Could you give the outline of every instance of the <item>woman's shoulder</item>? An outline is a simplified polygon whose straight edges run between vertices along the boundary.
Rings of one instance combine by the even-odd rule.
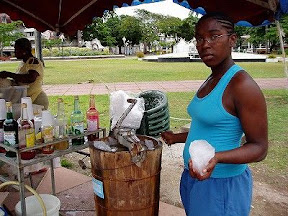
[[[258,95],[261,91],[261,90],[257,83],[245,70],[242,70],[235,74],[235,75],[232,79],[230,85],[231,88],[234,94],[240,96],[240,95],[244,95],[249,96],[247,95],[254,96],[255,96],[256,93]]]

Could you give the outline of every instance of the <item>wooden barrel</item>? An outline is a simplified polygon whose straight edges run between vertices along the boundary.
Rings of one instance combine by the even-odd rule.
[[[93,179],[93,185],[95,205],[97,216],[157,216],[159,211],[160,174],[161,168],[162,144],[154,138],[145,136],[138,135],[140,140],[148,139],[153,141],[155,148],[156,149],[147,151],[145,160],[142,163],[141,167],[136,166],[131,160],[131,156],[129,151],[107,152],[97,149],[91,144],[89,148]]]

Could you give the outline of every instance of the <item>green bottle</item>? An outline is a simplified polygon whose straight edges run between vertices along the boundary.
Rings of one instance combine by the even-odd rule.
[[[17,148],[19,144],[18,133],[18,125],[17,121],[13,118],[12,105],[12,103],[10,102],[6,102],[7,112],[7,116],[4,122],[3,121],[4,139],[4,144],[10,146]],[[5,153],[7,157],[16,157],[16,153],[11,151],[9,151]]]
[[[73,135],[77,135],[84,134],[84,116],[80,109],[79,104],[79,98],[78,96],[74,96],[74,110],[71,115],[71,119],[72,133]],[[72,145],[79,145],[84,144],[84,136],[80,136],[82,137],[72,139]]]

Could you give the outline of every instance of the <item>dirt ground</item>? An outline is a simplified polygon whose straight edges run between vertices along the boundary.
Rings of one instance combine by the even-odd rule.
[[[287,216],[288,208],[288,174],[282,175],[280,176],[275,173],[265,173],[266,169],[260,165],[258,165],[251,168],[254,180],[253,193],[253,201],[252,205],[251,216]],[[182,205],[179,193],[179,187],[180,177],[183,169],[182,156],[182,152],[184,145],[183,143],[169,147],[166,145],[163,146],[162,157],[161,183],[160,186],[160,198],[163,202],[177,206],[182,208]],[[91,176],[91,173],[89,169],[90,165],[89,156],[83,160],[88,168],[85,170],[81,169],[77,161],[85,156],[75,153],[64,156],[74,164],[72,169],[80,173]]]

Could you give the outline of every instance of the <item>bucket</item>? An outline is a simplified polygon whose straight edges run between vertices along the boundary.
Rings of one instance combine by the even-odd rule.
[[[143,140],[148,139],[153,141],[155,148],[154,150],[147,150],[145,160],[142,162],[141,167],[136,166],[131,160],[131,156],[129,151],[107,152],[97,149],[92,144],[89,146],[93,180],[94,198],[97,215],[106,216],[157,216],[159,211],[160,183],[161,160],[162,152],[162,146],[159,141],[152,137],[138,135],[139,140]]]
[[[40,196],[43,200],[44,203],[46,207],[47,212],[47,216],[59,216],[60,204],[60,200],[55,196],[48,194],[40,194]],[[39,202],[37,198],[33,195],[25,198],[26,208],[26,214],[30,216],[43,216],[43,211]],[[15,209],[15,211],[17,216],[21,216],[22,215],[21,206],[21,201],[20,201],[16,204]]]

